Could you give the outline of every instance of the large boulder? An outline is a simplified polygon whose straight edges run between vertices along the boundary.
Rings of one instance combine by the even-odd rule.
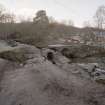
[[[36,57],[40,56],[40,49],[39,51],[36,47],[23,44],[19,44],[18,46],[14,47],[10,48],[12,49],[5,50],[1,52],[0,51],[0,56],[1,58],[16,62],[20,63],[24,63],[26,60],[31,59],[35,57]]]
[[[75,62],[73,63],[77,62],[77,63],[81,62],[81,63],[85,62],[90,63],[94,63],[101,62],[102,59],[100,59],[105,57],[105,47],[104,46],[96,45],[73,45],[69,46],[65,46],[61,47],[63,46],[57,47],[55,48],[63,54],[63,55],[72,60],[72,62]]]
[[[2,90],[0,93],[0,104],[3,105],[11,105],[15,103],[17,105],[35,105],[33,104],[42,105],[67,105],[65,104],[72,105],[103,105],[105,104],[105,100],[104,95],[105,87],[102,85],[97,84],[96,82],[81,78],[80,76],[74,75],[72,73],[68,73],[55,65],[48,61],[45,62],[36,64],[35,64],[32,66],[27,67],[19,69],[6,73],[4,80],[2,82]],[[75,64],[74,68],[77,67]],[[68,68],[71,69],[73,68]]]

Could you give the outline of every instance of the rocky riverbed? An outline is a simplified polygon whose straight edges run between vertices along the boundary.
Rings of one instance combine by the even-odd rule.
[[[103,47],[94,47],[88,46],[89,49],[91,49],[89,53],[87,53],[87,45],[86,47],[82,46],[73,48],[66,48],[66,50],[57,48],[57,49],[47,48],[49,47],[39,49],[34,46],[23,44],[17,43],[17,45],[15,46],[11,46],[7,44],[3,47],[7,50],[2,49],[0,52],[0,105],[105,105],[105,74],[104,69],[105,71],[104,56],[104,51],[105,51]],[[100,51],[101,48],[101,53]],[[87,61],[88,58],[88,63]]]

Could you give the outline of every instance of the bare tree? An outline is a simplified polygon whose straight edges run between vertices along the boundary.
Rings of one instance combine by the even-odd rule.
[[[4,16],[3,17],[2,22],[5,23],[14,23],[15,21],[15,15],[14,14],[6,13],[2,15]]]
[[[84,44],[91,44],[95,42],[96,40],[95,34],[93,32],[92,28],[89,27],[85,27],[83,30],[82,35],[82,39],[84,42]]]
[[[84,21],[83,23],[83,27],[91,27],[90,21]]]
[[[3,13],[5,9],[4,8],[0,3],[0,22],[2,22],[4,17],[4,14]]]
[[[69,26],[74,26],[74,21],[73,20],[69,20],[68,23]]]
[[[15,15],[10,13],[6,13],[5,9],[0,3],[0,23],[8,23],[6,22],[10,23],[14,23],[15,21]]]
[[[53,17],[49,16],[51,17],[48,17],[49,21],[49,23],[56,23],[56,21]]]
[[[62,20],[61,23],[62,24],[70,26],[74,26],[74,24],[73,20]]]
[[[20,23],[31,23],[32,21],[31,17],[27,17],[26,19],[23,15],[20,15],[18,18]]]
[[[99,29],[101,29],[105,28],[104,24],[105,26],[105,6],[103,5],[99,7],[96,12],[94,17],[96,25]]]

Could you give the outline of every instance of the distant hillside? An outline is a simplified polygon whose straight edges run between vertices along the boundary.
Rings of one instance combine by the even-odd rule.
[[[68,26],[63,24],[57,23],[50,23],[44,26],[30,22],[25,22],[27,23],[1,23],[0,26],[0,39],[12,39],[26,43],[31,44],[35,44],[33,45],[40,44],[45,44],[52,41],[52,44],[54,40],[58,40],[60,38],[65,38],[69,37],[67,38],[74,36],[81,36],[83,40],[89,41],[90,40],[94,40],[94,34],[95,36],[100,34],[100,33],[104,35],[105,34],[105,30],[101,30],[94,28],[80,28],[72,26]]]

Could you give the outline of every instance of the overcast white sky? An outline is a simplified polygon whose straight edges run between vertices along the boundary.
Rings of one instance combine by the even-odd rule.
[[[97,10],[98,6],[103,5],[105,4],[105,0],[0,0],[0,3],[4,5],[4,7],[8,9],[12,12],[15,12],[16,14],[26,16],[24,17],[33,16],[38,10],[43,9],[45,9],[47,12],[48,16],[52,16],[57,20],[68,20],[70,19],[74,21],[76,26],[82,26],[83,22],[84,21],[91,20],[93,16],[94,15],[96,10]]]

